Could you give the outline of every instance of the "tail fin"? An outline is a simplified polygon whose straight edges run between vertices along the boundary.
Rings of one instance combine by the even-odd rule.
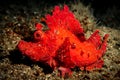
[[[99,34],[99,30],[96,30],[90,37],[87,41],[93,43],[97,49],[101,44],[102,42],[101,41],[101,36]]]
[[[109,34],[106,34],[103,39],[103,41],[101,45],[100,50],[103,52],[100,52],[104,54],[106,50],[107,44],[107,40],[109,36]]]

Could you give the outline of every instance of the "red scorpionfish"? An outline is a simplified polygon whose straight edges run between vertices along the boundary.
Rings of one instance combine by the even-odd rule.
[[[45,17],[42,21],[44,21],[48,27],[49,29],[45,31],[41,30],[43,29],[43,27],[41,23],[37,23],[36,26],[36,30],[34,33],[34,41],[29,42],[22,40],[20,41],[18,45],[18,49],[22,52],[22,54],[27,56],[34,61],[38,61],[47,64],[54,69],[56,69],[57,68],[60,72],[61,70],[61,75],[64,76],[66,74],[70,75],[72,73],[71,70],[71,69],[75,67],[79,67],[82,70],[91,70],[95,68],[101,68],[103,64],[103,61],[101,57],[103,56],[106,51],[107,42],[108,34],[106,34],[102,40],[100,34],[99,36],[99,31],[97,30],[87,39],[85,38],[83,29],[81,26],[81,25],[74,15],[69,9],[67,5],[66,4],[62,10],[61,10],[59,6],[55,6],[52,15],[48,14]]]

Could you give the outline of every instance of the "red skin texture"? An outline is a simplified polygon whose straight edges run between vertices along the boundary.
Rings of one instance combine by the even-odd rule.
[[[21,40],[18,45],[18,49],[22,52],[22,54],[27,56],[31,58],[34,61],[39,61],[49,65],[54,69],[58,68],[61,72],[61,74],[64,78],[65,74],[71,75],[71,68],[78,67],[82,70],[91,70],[95,68],[101,68],[103,64],[102,56],[103,56],[106,51],[107,42],[108,34],[105,35],[103,39],[104,40],[101,40],[101,36],[99,35],[99,31],[97,30],[91,35],[89,39],[87,39],[85,38],[83,29],[81,26],[81,25],[78,20],[74,17],[73,13],[69,11],[69,8],[65,5],[63,9],[61,10],[59,6],[55,6],[52,15],[46,15],[45,19],[43,19],[44,21],[47,25],[49,29],[50,30],[42,31],[42,24],[38,23],[36,25],[36,30],[34,33],[34,41],[28,42]]]

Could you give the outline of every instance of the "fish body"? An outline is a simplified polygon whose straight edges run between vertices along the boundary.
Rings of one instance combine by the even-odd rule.
[[[43,27],[41,23],[37,23],[36,26],[36,30],[34,33],[34,40],[30,42],[29,42],[22,40],[20,41],[18,45],[18,49],[22,52],[22,54],[27,56],[31,58],[32,60],[41,62],[47,64],[53,68],[54,69],[58,68],[62,73],[62,75],[63,77],[66,73],[71,74],[71,68],[78,67],[82,70],[91,70],[95,68],[101,68],[103,64],[102,56],[103,56],[106,51],[107,42],[108,34],[105,35],[102,40],[100,35],[99,34],[99,30],[97,30],[89,37],[91,38],[86,39],[84,34],[85,34],[83,29],[81,26],[80,22],[77,20],[72,12],[70,12],[68,6],[65,5],[63,9],[61,10],[59,6],[56,6],[53,11],[52,15],[48,14],[45,18],[44,21],[48,27],[49,29],[45,31],[42,30],[42,26]]]

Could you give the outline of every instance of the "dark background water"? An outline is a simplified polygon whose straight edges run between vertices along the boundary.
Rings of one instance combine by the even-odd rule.
[[[49,3],[51,5],[58,3],[66,3],[72,1],[70,2],[75,2],[80,1],[78,0],[1,0],[0,3],[0,5],[5,5],[6,6],[10,4],[15,4],[22,5],[26,5],[30,2],[33,2],[34,4],[34,2],[39,4],[40,3]],[[110,7],[114,5],[119,7],[119,1],[117,0],[80,0],[82,2],[86,5],[91,4],[92,4],[92,7],[97,8],[105,8]]]
[[[20,5],[27,6],[31,6],[28,4],[32,3],[36,3],[34,4],[38,5],[42,3],[41,7],[42,6],[46,4],[50,6],[53,5],[55,5],[61,3],[67,3],[71,2],[76,3],[74,2],[78,3],[76,2],[79,1],[79,0],[2,0],[0,2],[0,7],[4,8],[5,7],[9,7],[9,5],[13,4],[17,4],[19,6]],[[95,12],[104,13],[106,10],[107,9],[112,7],[115,6],[118,8],[120,8],[119,4],[120,4],[118,0],[80,0],[82,2],[83,4],[88,5],[90,4],[92,8],[93,8]]]
[[[110,23],[114,21],[118,22],[117,23],[117,25],[120,20],[120,18],[118,17],[120,14],[120,8],[119,4],[120,4],[118,0],[2,0],[0,2],[0,14],[5,14],[5,12],[4,12],[6,8],[9,9],[10,5],[15,5],[23,7],[21,6],[27,6],[28,8],[32,8],[34,3],[34,6],[41,7],[43,8],[45,5],[49,6],[53,6],[59,4],[69,4],[70,2],[75,3],[79,2],[80,1],[86,6],[88,5],[92,5],[90,6],[92,7],[94,16],[98,19],[98,21],[105,23],[106,24],[105,22],[106,20],[107,19],[105,18],[101,18],[101,16],[105,15],[109,16],[107,18],[112,18],[111,17],[111,16],[112,15],[108,15],[107,10],[110,9],[112,9],[114,7],[116,8],[116,11],[114,12],[111,10],[110,14],[111,12],[111,14],[113,13],[114,17]],[[109,23],[108,21],[107,25]]]

